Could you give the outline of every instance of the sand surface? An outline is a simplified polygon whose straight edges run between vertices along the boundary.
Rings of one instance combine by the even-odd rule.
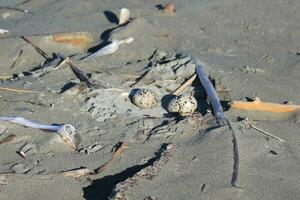
[[[296,200],[300,198],[300,113],[287,115],[240,111],[227,108],[225,113],[233,128],[218,124],[206,102],[205,94],[198,79],[182,93],[194,94],[198,102],[198,109],[192,116],[180,117],[168,114],[166,107],[171,92],[193,74],[195,66],[188,57],[183,56],[184,52],[191,51],[205,63],[205,70],[217,83],[218,95],[222,101],[254,99],[258,97],[267,102],[300,104],[300,0],[264,0],[230,0],[226,1],[200,0],[173,1],[176,11],[173,15],[169,15],[159,8],[167,3],[162,1],[136,0],[125,1],[97,0],[0,0],[0,28],[10,31],[0,36],[0,116],[18,116],[44,124],[72,124],[80,138],[76,151],[65,144],[58,134],[26,127],[0,120],[0,200],[20,199],[67,199],[103,200],[108,199],[148,200],[185,199],[249,199]],[[77,93],[67,89],[70,84],[78,86],[79,81],[67,65],[48,72],[25,76],[27,72],[43,63],[45,59],[28,43],[19,37],[23,36],[42,49],[51,59],[54,52],[71,57],[73,64],[82,71],[94,85]],[[88,32],[92,40],[84,48],[54,42],[50,38],[52,34],[65,32]],[[119,40],[132,36],[135,40],[129,44],[122,44],[116,53],[88,60],[79,60],[107,44],[112,29],[116,29],[112,39]],[[131,102],[133,91],[140,88],[147,88],[155,92],[159,99],[158,105],[151,109],[140,109]],[[253,129],[247,129],[239,119],[248,117],[256,126],[285,140],[285,143],[266,136]],[[126,25],[116,30],[120,8],[129,8],[131,21]],[[94,173],[77,178],[64,176],[65,171],[87,167]],[[26,145],[31,145],[24,160],[17,152]],[[237,164],[233,144],[233,130],[236,137],[239,159]],[[2,88],[18,89],[35,92],[26,93],[7,91]],[[137,78],[150,69],[149,73],[132,87]],[[237,174],[236,187],[232,183],[232,178]],[[9,9],[4,7],[25,9],[30,12]],[[107,161],[114,159],[98,171]]]

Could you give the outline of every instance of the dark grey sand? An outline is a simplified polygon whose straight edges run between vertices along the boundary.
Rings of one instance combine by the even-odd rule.
[[[0,90],[0,116],[19,116],[45,124],[65,123],[74,125],[81,138],[78,151],[71,150],[56,134],[0,121],[0,141],[10,134],[17,135],[11,142],[0,144],[0,199],[48,199],[126,199],[130,200],[157,199],[257,199],[300,199],[300,135],[300,116],[270,115],[264,113],[225,111],[236,134],[239,153],[239,166],[237,187],[233,187],[231,183],[234,162],[233,155],[232,132],[227,126],[218,126],[213,116],[205,111],[203,93],[197,82],[184,93],[194,92],[199,104],[199,109],[194,115],[175,122],[166,112],[164,102],[169,99],[167,95],[189,77],[193,67],[183,63],[173,56],[186,50],[192,50],[206,65],[206,71],[212,77],[220,80],[221,84],[228,92],[219,92],[220,100],[240,100],[257,97],[270,102],[300,104],[300,12],[299,0],[279,1],[240,0],[214,1],[202,0],[174,1],[176,11],[173,17],[158,9],[156,5],[168,3],[160,1],[132,1],[34,0],[26,1],[12,0],[8,1],[0,0],[0,6],[27,9],[31,13],[25,13],[13,10],[0,9],[0,28],[7,29],[11,32],[0,36],[0,77],[15,74],[30,70],[45,61],[31,46],[19,37],[24,35],[48,54],[59,52],[67,56],[74,54],[74,64],[83,71],[91,74],[91,81],[103,87],[88,89],[77,95],[60,94],[61,88],[71,81],[79,83],[69,67],[63,67],[39,77],[25,77],[15,81],[0,81],[0,87],[38,91],[40,93],[18,93]],[[129,8],[133,19],[126,27],[114,35],[115,39],[134,37],[133,43],[122,45],[117,53],[84,62],[77,59],[87,55],[88,49],[79,49],[49,42],[46,36],[53,33],[82,31],[91,32],[94,40],[90,47],[98,45],[106,38],[104,32],[117,26],[113,17],[107,18],[104,13],[114,13],[118,16],[122,7]],[[149,59],[155,50],[166,54],[166,64],[156,65],[163,71],[153,71],[132,88],[146,88],[155,90],[163,103],[152,109],[140,109],[132,104],[128,96],[135,78],[141,75],[150,63]],[[114,146],[120,142],[125,142],[130,146],[101,173],[79,178],[64,177],[61,172],[82,167],[95,170],[112,158]],[[285,143],[265,136],[252,129],[242,129],[243,123],[236,120],[239,116],[257,120],[257,126],[272,133],[286,141]],[[174,144],[176,148],[165,161],[159,153],[165,144]],[[30,142],[34,147],[28,152],[26,160],[15,152]],[[83,149],[96,144],[104,146],[98,151],[87,155]],[[142,171],[151,169],[154,177],[141,176]],[[11,66],[22,48],[23,53],[13,68]],[[122,198],[116,198],[121,186],[125,187]],[[180,68],[176,73],[172,70],[174,66]]]

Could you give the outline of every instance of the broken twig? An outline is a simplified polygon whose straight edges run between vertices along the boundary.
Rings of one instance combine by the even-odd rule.
[[[247,125],[249,128],[253,128],[258,131],[268,136],[278,140],[282,142],[286,142],[286,141],[272,134],[257,127],[250,122],[248,118],[246,118],[244,122],[246,126]]]
[[[127,143],[125,143],[121,142],[118,146],[117,148],[110,159],[104,164],[97,169],[95,169],[95,174],[97,174],[101,173],[107,169],[108,165],[122,154],[126,148],[129,148]]]
[[[172,94],[177,95],[178,95],[183,91],[189,86],[191,85],[196,78],[197,76],[196,72],[195,74],[194,74],[179,87],[174,91],[173,90]]]

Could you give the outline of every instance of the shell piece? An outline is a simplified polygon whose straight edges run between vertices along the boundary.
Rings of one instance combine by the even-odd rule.
[[[120,12],[119,21],[119,25],[125,24],[125,23],[129,21],[130,16],[130,12],[129,9],[125,8],[122,8]]]
[[[195,98],[193,96],[184,94],[183,95],[177,96],[172,99],[169,103],[167,108],[168,112],[175,113],[177,113],[183,116],[188,116],[193,114],[193,113],[197,108],[197,102]]]
[[[132,103],[136,105],[137,107],[142,108],[151,108],[155,107],[158,103],[158,96],[154,91],[147,89],[139,89],[133,94],[132,99]]]

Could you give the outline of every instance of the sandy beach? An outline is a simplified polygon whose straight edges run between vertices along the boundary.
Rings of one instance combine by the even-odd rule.
[[[69,200],[191,200],[207,199],[250,200],[254,199],[279,200],[300,200],[300,11],[300,1],[244,0],[211,1],[205,0],[174,0],[165,8],[168,1],[146,0],[25,0],[0,1],[0,46],[0,200],[60,199]],[[191,54],[200,59],[211,82],[214,86],[223,108],[227,121],[218,121],[204,86],[198,76],[186,87],[177,93],[176,89],[194,75],[197,66]],[[187,95],[195,108],[191,112],[171,111],[170,102],[181,95]],[[249,106],[248,110],[234,107],[233,102],[252,102],[260,104],[260,110]],[[25,119],[38,124],[35,129],[6,119],[15,115],[20,122]],[[137,93],[145,90],[149,100],[142,104]],[[123,17],[130,13],[130,18],[121,24],[120,12],[123,7]],[[175,109],[182,109],[181,105]]]

